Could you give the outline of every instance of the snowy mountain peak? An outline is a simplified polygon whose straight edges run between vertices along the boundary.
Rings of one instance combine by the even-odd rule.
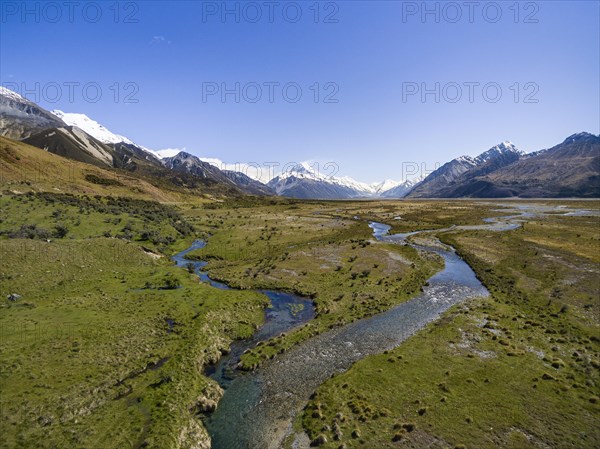
[[[508,152],[506,151],[515,152],[520,152],[512,142],[508,141],[504,141],[497,145],[496,145],[489,150],[487,152],[491,151]]]
[[[30,101],[23,97],[19,94],[13,91],[2,86],[0,86],[0,95],[12,100],[22,102],[27,102]]]
[[[180,152],[185,152],[186,148],[178,149],[180,148],[166,148],[168,149],[157,150],[159,151],[154,151],[154,154],[160,159],[168,158],[177,156]]]
[[[369,184],[358,181],[348,176],[335,176],[329,173],[320,171],[320,166],[316,163],[302,162],[284,169],[282,173],[270,180],[268,185],[279,194],[298,197],[313,198],[370,198],[383,196],[384,192],[388,192],[403,186],[396,194],[402,196],[404,192],[409,190],[414,183],[413,181],[400,182],[391,180]]]
[[[282,172],[275,178],[281,179],[296,178],[309,179],[321,181],[325,181],[332,177],[329,176],[320,172],[318,164],[313,164],[309,162],[300,162],[293,165],[284,166]]]
[[[320,176],[317,170],[308,162],[302,162],[294,165],[290,167],[286,167],[282,174],[282,175],[286,176],[301,175],[310,175],[319,178]]]
[[[475,163],[479,164],[483,163],[498,156],[506,154],[514,154],[521,155],[525,154],[525,153],[517,149],[513,143],[509,141],[504,141],[497,145],[482,153],[475,158]]]
[[[192,154],[182,150],[183,151],[180,151],[173,157],[176,158],[184,160],[188,159],[193,160],[200,160],[197,156],[193,155]]]
[[[107,144],[111,143],[114,144],[123,142],[129,144],[135,144],[130,140],[123,136],[115,134],[110,131],[102,125],[88,117],[87,115],[78,113],[68,113],[58,110],[52,110],[52,114],[63,120],[65,123],[71,126],[76,126],[100,141]]]
[[[378,194],[387,191],[396,187],[403,184],[403,182],[396,181],[389,179],[383,180],[385,181],[370,184],[371,189],[376,193]]]

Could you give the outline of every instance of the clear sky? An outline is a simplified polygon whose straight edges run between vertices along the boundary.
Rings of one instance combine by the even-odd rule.
[[[336,163],[340,173],[367,182],[402,178],[408,163],[426,164],[427,169],[462,154],[475,155],[506,139],[526,152],[550,147],[579,130],[600,134],[600,1],[484,2],[395,2],[391,1],[267,2],[166,2],[0,2],[0,83],[51,109],[85,113],[114,131],[152,149],[185,148],[193,154],[232,162],[285,163],[311,160]]]

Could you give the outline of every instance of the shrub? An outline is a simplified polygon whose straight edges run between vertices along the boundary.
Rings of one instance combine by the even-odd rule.
[[[180,281],[177,277],[170,273],[163,278],[163,282],[161,287],[159,288],[168,290],[172,289],[176,289],[180,287],[181,286]]]
[[[8,233],[9,238],[16,238],[39,239],[47,239],[51,237],[51,232],[47,230],[42,228],[38,228],[36,224],[24,224],[17,230]]]
[[[54,236],[57,238],[63,238],[68,234],[69,230],[65,225],[59,224],[55,226],[55,231]]]
[[[113,186],[123,186],[123,184],[119,181],[114,179],[102,178],[94,174],[86,174],[85,177],[86,181],[96,184],[100,185]]]

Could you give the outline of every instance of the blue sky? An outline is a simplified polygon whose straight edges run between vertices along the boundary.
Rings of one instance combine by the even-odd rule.
[[[311,160],[336,163],[340,173],[367,182],[402,178],[416,163],[428,170],[461,154],[475,155],[506,139],[525,151],[547,148],[578,131],[600,132],[600,2],[592,1],[497,2],[476,2],[472,10],[463,2],[429,2],[423,11],[422,2],[273,2],[271,12],[264,2],[227,2],[227,9],[240,12],[223,15],[223,2],[83,2],[70,10],[60,2],[3,2],[0,7],[0,83],[51,109],[85,113],[112,130],[150,148],[185,148],[192,153],[231,162],[285,163]],[[239,103],[234,97],[239,82]],[[222,98],[222,88],[232,91]]]

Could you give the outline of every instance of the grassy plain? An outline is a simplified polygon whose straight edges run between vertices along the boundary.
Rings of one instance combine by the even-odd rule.
[[[203,284],[184,270],[173,266],[167,255],[190,244],[196,231],[177,212],[156,203],[140,203],[136,201],[39,195],[2,197],[0,281],[1,304],[0,309],[0,401],[1,448],[177,448],[209,440],[196,415],[219,398],[219,388],[202,374],[203,366],[218,359],[233,339],[249,336],[262,321],[266,298],[253,292],[220,291]],[[60,238],[55,228],[60,224],[69,230]],[[15,302],[7,298],[13,292],[21,296]]]
[[[211,276],[243,289],[278,289],[291,291],[313,298],[317,315],[315,319],[301,327],[259,346],[243,355],[241,368],[254,369],[263,361],[306,339],[331,328],[384,311],[416,294],[430,276],[443,265],[440,259],[428,253],[419,253],[411,247],[381,243],[372,238],[368,222],[354,217],[355,204],[341,203],[297,203],[292,204],[229,210],[203,215],[203,211],[195,211],[205,219],[195,223],[200,227],[204,226],[210,237],[208,245],[189,256],[210,260],[208,267]],[[369,217],[376,218],[377,207],[369,212]],[[381,210],[387,210],[389,205],[381,204]]]
[[[198,415],[214,408],[222,391],[201,372],[225,352],[234,338],[248,337],[262,321],[266,298],[247,289],[280,288],[312,297],[318,314],[313,322],[257,347],[243,355],[242,366],[248,370],[314,334],[384,310],[411,297],[440,266],[439,258],[404,247],[374,241],[366,222],[373,220],[390,223],[395,231],[438,229],[454,224],[477,224],[499,206],[493,202],[433,201],[330,202],[248,198],[188,202],[174,195],[166,205],[147,201],[153,196],[133,195],[129,198],[11,193],[0,197],[0,393],[0,448],[167,448],[208,447],[208,438]],[[296,425],[314,438],[323,433],[329,442],[323,447],[450,447],[591,447],[600,437],[592,425],[598,418],[598,221],[590,218],[553,216],[528,222],[523,230],[502,233],[478,232],[447,233],[439,237],[457,248],[492,292],[491,299],[456,307],[443,318],[390,353],[368,358],[323,384]],[[174,267],[168,256],[188,246],[196,238],[208,238],[209,246],[190,255],[208,261],[209,274],[243,290],[221,291],[199,283],[186,270]],[[14,302],[6,297],[14,292],[21,296]]]
[[[443,317],[393,351],[364,359],[348,371],[324,383],[318,390],[295,426],[306,430],[311,438],[326,437],[325,448],[422,448],[596,448],[600,439],[597,423],[600,418],[600,341],[599,337],[600,297],[599,267],[600,259],[600,224],[597,217],[569,217],[554,215],[529,220],[522,229],[502,233],[485,231],[450,232],[439,235],[442,241],[453,245],[472,267],[491,293],[491,297],[454,307]],[[579,206],[597,209],[599,204],[587,202]]]

